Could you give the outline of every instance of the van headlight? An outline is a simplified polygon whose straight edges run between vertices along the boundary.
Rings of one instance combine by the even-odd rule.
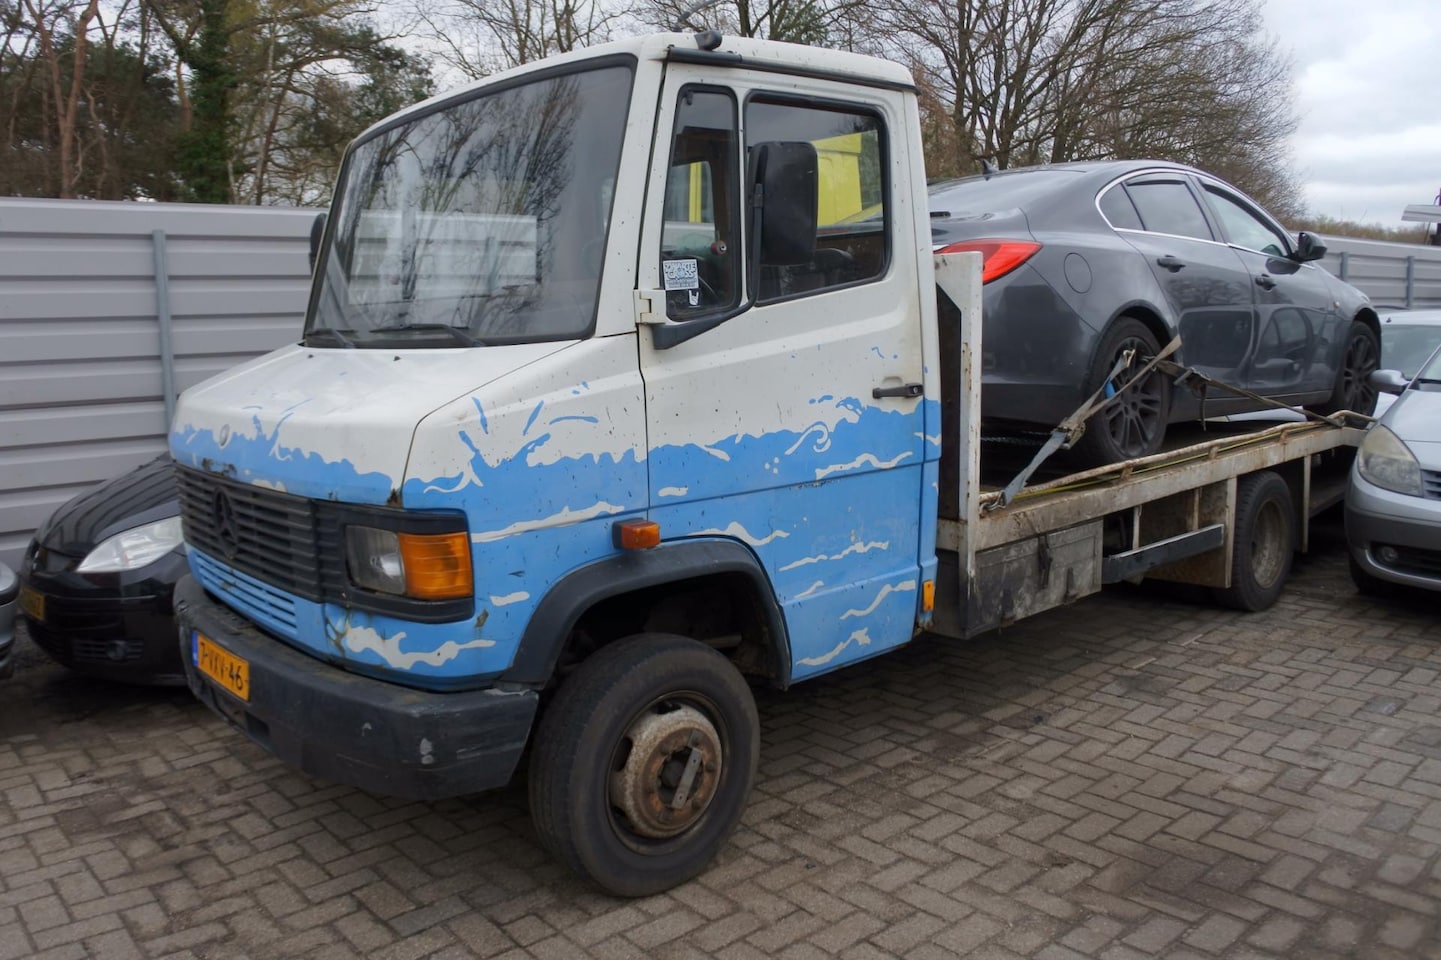
[[[1359,449],[1357,462],[1359,475],[1374,485],[1394,492],[1418,497],[1423,495],[1420,466],[1414,455],[1400,438],[1392,431],[1383,425],[1377,424],[1368,431]]]
[[[359,525],[348,525],[345,529],[346,566],[349,578],[355,586],[375,592],[424,600],[442,600],[469,597],[474,593],[468,536],[464,531],[435,534],[419,534]]]
[[[181,518],[175,516],[127,530],[107,538],[89,552],[76,569],[82,573],[109,573],[133,570],[150,564],[183,545]]]

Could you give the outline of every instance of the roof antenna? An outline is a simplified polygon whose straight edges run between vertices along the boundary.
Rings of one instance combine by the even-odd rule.
[[[981,158],[981,170],[983,175],[988,178],[994,174],[1000,172],[1000,168],[998,167],[987,158]]]
[[[701,0],[703,1],[679,13],[671,29],[678,32],[687,28],[696,31],[694,36],[698,47],[705,51],[712,51],[718,48],[723,40],[723,36],[718,30],[703,28],[692,19],[695,14],[708,9],[718,4],[721,0]]]

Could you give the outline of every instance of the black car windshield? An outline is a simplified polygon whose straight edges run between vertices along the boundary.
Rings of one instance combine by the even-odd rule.
[[[1076,182],[1078,174],[1074,171],[1058,169],[1035,169],[937,182],[928,188],[928,203],[933,216],[943,213],[952,216],[1027,208],[1035,199],[1047,196],[1068,184]]]
[[[605,244],[632,81],[630,66],[612,66],[547,77],[451,102],[370,137],[353,148],[344,166],[330,239],[318,265],[320,277],[306,322],[306,345],[346,347],[449,347],[582,338],[594,328]]]
[[[1381,350],[1381,365],[1401,371],[1408,379],[1419,374],[1421,366],[1441,344],[1441,323],[1407,322],[1405,315],[1387,317],[1382,325]],[[1427,371],[1420,374],[1429,378],[1441,377],[1441,363],[1434,358]]]

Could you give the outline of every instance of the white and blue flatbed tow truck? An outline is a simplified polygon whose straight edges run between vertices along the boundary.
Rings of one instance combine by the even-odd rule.
[[[671,34],[615,43],[529,65],[406,110],[369,130],[347,152],[319,250],[304,339],[184,392],[171,430],[191,572],[176,589],[181,642],[193,691],[249,738],[300,770],[379,793],[427,799],[504,786],[527,749],[530,802],[539,837],[558,858],[611,893],[643,896],[699,874],[738,824],[755,776],[760,733],[750,683],[785,687],[905,645],[925,630],[958,640],[1087,596],[1113,580],[1159,577],[1210,586],[1237,607],[1269,605],[1318,505],[1311,467],[1319,456],[1357,442],[1359,431],[1333,423],[1287,424],[1001,494],[979,480],[981,262],[977,254],[932,255],[916,95],[904,68],[859,55],[759,41]]]

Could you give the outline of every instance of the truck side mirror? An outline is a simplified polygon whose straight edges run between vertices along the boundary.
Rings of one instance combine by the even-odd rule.
[[[758,261],[761,266],[782,266],[808,263],[814,258],[818,220],[818,161],[815,146],[806,141],[774,141],[759,144],[751,154],[751,175],[753,214],[753,236],[757,238]]]
[[[326,212],[319,212],[313,220],[309,237],[309,263],[311,272],[313,273],[328,217]]]
[[[1302,231],[1297,235],[1297,246],[1293,258],[1296,262],[1303,263],[1322,259],[1327,251],[1327,247],[1311,233]]]

